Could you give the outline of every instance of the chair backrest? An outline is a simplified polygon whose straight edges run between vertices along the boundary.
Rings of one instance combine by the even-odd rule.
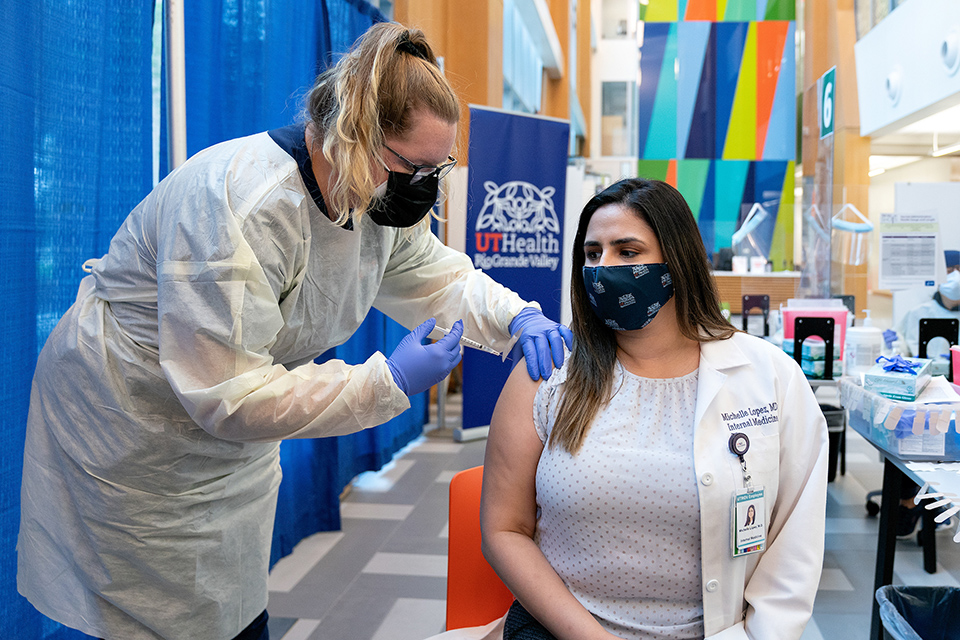
[[[794,318],[794,357],[797,363],[802,367],[802,353],[803,343],[806,338],[813,336],[819,336],[824,341],[824,366],[823,379],[832,379],[834,375],[833,367],[834,359],[834,328],[835,322],[834,318],[806,317],[800,317]]]
[[[843,300],[842,301],[844,305],[850,313],[849,317],[851,320],[851,326],[855,326],[857,309],[856,311],[856,299],[855,295],[835,294],[831,298]]]
[[[450,482],[446,622],[446,630],[485,625],[502,616],[508,610],[514,599],[510,591],[502,582],[482,554],[479,516],[483,466],[479,466],[457,473]]]
[[[747,333],[748,321],[748,317],[753,309],[759,309],[763,317],[763,336],[769,336],[769,315],[770,303],[768,294],[746,294],[742,296],[741,312],[742,320],[742,330]]]
[[[918,358],[940,357],[936,352],[932,356],[928,354],[928,345],[933,339],[938,338],[946,340],[949,346],[957,345],[960,332],[960,321],[956,318],[921,318],[919,321]],[[948,353],[950,360],[950,365],[947,370],[946,379],[953,383],[953,353],[951,349]]]

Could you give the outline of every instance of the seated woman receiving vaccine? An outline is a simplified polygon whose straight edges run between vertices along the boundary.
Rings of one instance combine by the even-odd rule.
[[[797,640],[809,620],[821,572],[826,498],[827,428],[807,380],[795,362],[771,344],[738,331],[725,321],[696,223],[681,195],[664,182],[633,179],[616,183],[590,200],[581,215],[574,247],[571,292],[575,341],[572,354],[549,380],[534,382],[518,366],[505,385],[493,416],[485,460],[481,520],[484,554],[517,599],[504,621],[504,638],[606,639],[687,638]]]

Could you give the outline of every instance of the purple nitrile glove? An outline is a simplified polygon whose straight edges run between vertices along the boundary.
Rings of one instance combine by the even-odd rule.
[[[885,329],[882,334],[885,345],[887,349],[890,349],[897,338],[897,333],[892,329]]]
[[[432,317],[414,329],[411,333],[404,337],[388,359],[387,364],[397,384],[408,397],[423,392],[443,380],[460,361],[462,356],[459,342],[463,332],[463,320],[458,320],[451,329],[449,334],[434,343],[423,345],[423,340],[435,328],[436,319]]]
[[[539,311],[531,306],[520,311],[510,323],[509,330],[512,335],[520,332],[519,340],[526,362],[529,376],[535,381],[541,378],[545,380],[549,378],[555,365],[558,369],[564,363],[564,354],[563,343],[566,342],[568,348],[573,349],[573,335],[569,328],[547,318]]]

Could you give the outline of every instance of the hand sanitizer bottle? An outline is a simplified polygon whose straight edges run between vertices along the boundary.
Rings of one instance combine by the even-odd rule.
[[[843,361],[843,376],[857,376],[868,371],[875,363],[877,358],[881,356],[884,344],[882,332],[879,328],[873,326],[869,309],[864,309],[866,316],[861,326],[848,327],[846,331]]]

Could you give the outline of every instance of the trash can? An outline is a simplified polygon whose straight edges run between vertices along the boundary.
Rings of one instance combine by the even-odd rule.
[[[880,587],[875,593],[883,626],[885,639],[898,640],[960,640],[960,588],[949,587],[889,586]]]

